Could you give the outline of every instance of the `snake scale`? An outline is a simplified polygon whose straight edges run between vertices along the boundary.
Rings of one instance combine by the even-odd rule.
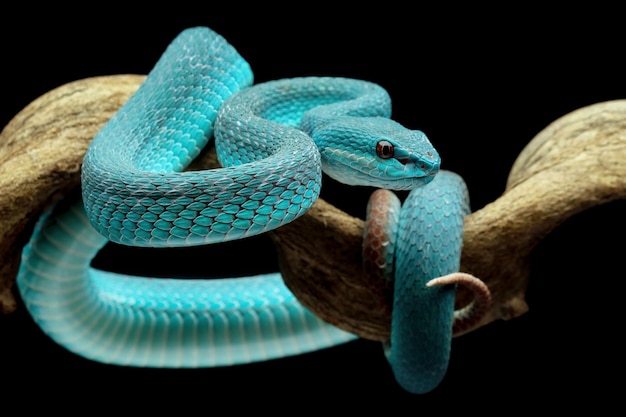
[[[476,306],[454,313],[455,284],[478,281],[458,273],[463,219],[469,209],[466,186],[457,174],[439,170],[440,158],[423,132],[405,128],[391,119],[391,102],[386,90],[371,82],[337,77],[304,77],[271,81],[254,85],[251,67],[223,37],[205,26],[185,29],[170,44],[135,94],[103,127],[90,144],[83,163],[81,195],[66,198],[41,217],[25,249],[17,281],[22,299],[34,320],[48,336],[72,352],[99,362],[131,366],[160,367],[203,367],[242,364],[309,352],[353,340],[356,336],[324,322],[298,303],[277,272],[252,277],[195,280],[137,277],[94,269],[90,261],[107,242],[144,247],[186,246],[223,242],[263,233],[297,219],[316,201],[321,189],[322,171],[344,184],[385,188],[372,197],[364,239],[364,270],[395,284],[392,337],[384,348],[397,380],[408,391],[420,393],[436,388],[446,370],[453,324],[476,315]],[[202,171],[184,171],[213,136],[221,168]],[[389,190],[412,190],[403,205]]]

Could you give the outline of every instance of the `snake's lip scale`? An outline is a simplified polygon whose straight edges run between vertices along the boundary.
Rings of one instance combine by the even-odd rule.
[[[410,174],[410,170],[415,172],[414,176],[423,176],[423,177],[436,175],[440,169],[441,159],[437,152],[433,150],[419,153],[410,152],[403,149],[397,149],[393,159],[397,160],[403,167],[402,174],[405,175]]]
[[[413,169],[416,171],[424,173],[424,176],[431,175],[435,175],[439,170],[440,165],[439,161],[432,163],[426,163],[422,160],[416,158],[408,157],[399,157],[395,159],[406,167],[405,170],[409,169]]]
[[[411,158],[409,157],[399,157],[397,158],[396,158],[401,164],[406,165],[412,162]]]
[[[439,172],[440,168],[440,159],[438,158],[433,161],[426,161],[426,160],[409,156],[410,157],[404,158],[397,158],[400,163],[404,166],[403,175],[409,175],[413,176],[417,178],[431,179]]]

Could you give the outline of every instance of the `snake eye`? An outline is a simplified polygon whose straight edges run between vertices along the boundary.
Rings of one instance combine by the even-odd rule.
[[[376,148],[376,152],[378,156],[384,159],[388,159],[394,156],[394,148],[393,144],[386,140],[382,140],[377,143]]]

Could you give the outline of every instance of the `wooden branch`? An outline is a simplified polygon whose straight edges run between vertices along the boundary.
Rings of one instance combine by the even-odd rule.
[[[587,106],[566,115],[552,123],[536,136],[519,155],[510,173],[506,190],[497,200],[468,216],[465,221],[461,270],[480,278],[488,285],[492,294],[492,307],[484,318],[465,333],[498,319],[511,319],[528,311],[525,296],[529,275],[528,258],[533,248],[548,234],[571,216],[594,206],[626,197],[626,99]],[[273,232],[285,270],[284,279],[299,300],[327,321],[372,340],[386,340],[389,334],[391,305],[387,290],[379,283],[365,282],[360,271],[358,248],[360,244],[362,223],[356,223],[353,228],[343,227],[351,218],[347,214],[339,212],[323,217],[321,213],[330,212],[327,203],[319,202],[308,216]],[[457,302],[459,306],[467,304],[469,295],[459,291]],[[342,235],[340,241],[332,235],[340,231]],[[309,233],[315,233],[314,239],[305,237]],[[341,259],[336,254],[341,247]]]
[[[528,256],[539,241],[570,216],[593,206],[625,197],[626,188],[626,101],[611,101],[582,108],[557,120],[537,135],[520,154],[510,173],[507,188],[499,199],[466,217],[461,270],[482,278],[492,290],[493,303],[489,313],[475,328],[496,320],[517,317],[528,309],[524,298],[528,279]],[[88,143],[98,130],[138,87],[144,77],[134,74],[85,79],[64,85],[38,98],[15,117],[0,134],[0,302],[1,311],[10,312],[16,308],[12,288],[18,266],[21,248],[30,235],[34,221],[50,203],[79,184],[80,165]],[[323,200],[319,200],[306,215],[270,234],[277,247],[281,271],[287,284],[303,304],[327,321],[368,339],[385,340],[389,336],[391,305],[390,289],[381,282],[368,282],[361,272],[361,242],[364,222],[339,210]],[[199,169],[217,166],[215,155],[207,151],[190,169]],[[468,301],[468,294],[458,292],[459,307]]]
[[[544,237],[570,217],[594,206],[626,197],[626,100],[616,100],[583,107],[556,120],[539,133],[521,152],[511,170],[504,195],[466,219],[462,263],[463,270],[482,278],[489,286],[494,296],[494,306],[479,326],[497,319],[510,319],[528,311],[524,296],[529,276],[528,258],[532,250]]]
[[[0,134],[0,312],[12,312],[16,306],[12,288],[19,265],[22,248],[29,238],[35,221],[48,205],[79,184],[82,159],[91,140],[102,126],[133,93],[145,76],[129,75],[91,78],[66,84],[43,95],[28,105],[10,121]]]

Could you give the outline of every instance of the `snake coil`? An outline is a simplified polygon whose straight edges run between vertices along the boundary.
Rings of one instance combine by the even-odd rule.
[[[249,65],[222,36],[207,28],[191,28],[182,32],[169,46],[138,90],[93,139],[85,156],[82,174],[82,197],[67,198],[41,218],[24,252],[17,283],[31,316],[48,336],[69,350],[93,360],[131,366],[172,367],[222,366],[270,359],[312,351],[353,340],[355,336],[326,323],[298,303],[277,273],[236,279],[186,280],[133,277],[91,268],[91,260],[108,241],[124,245],[162,247],[197,245],[243,238],[271,230],[300,217],[316,200],[320,191],[322,170],[343,183],[412,191],[401,211],[395,253],[384,255],[396,259],[392,277],[397,283],[392,334],[388,354],[398,382],[411,392],[425,392],[437,385],[446,369],[453,317],[454,284],[423,289],[427,280],[457,271],[463,218],[469,208],[464,183],[457,176],[439,172],[439,156],[423,132],[407,129],[390,119],[391,107],[387,92],[375,83],[334,77],[307,77],[272,81],[252,86],[253,76]],[[222,168],[203,171],[184,171],[213,135]],[[431,239],[445,235],[442,246]],[[415,262],[423,265],[423,272],[414,269]]]

